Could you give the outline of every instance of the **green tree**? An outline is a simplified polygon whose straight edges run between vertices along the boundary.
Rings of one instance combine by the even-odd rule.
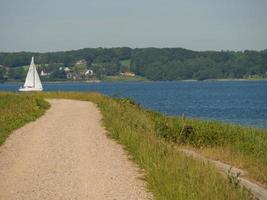
[[[7,78],[6,75],[6,69],[4,67],[0,66],[0,83],[1,83],[5,82]]]
[[[9,74],[8,78],[13,80],[22,81],[25,79],[26,75],[26,70],[25,72],[24,68],[20,67],[15,67],[17,68],[10,68],[8,74]]]

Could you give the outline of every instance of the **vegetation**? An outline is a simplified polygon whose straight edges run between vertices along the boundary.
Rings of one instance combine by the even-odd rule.
[[[33,96],[24,95],[18,97],[23,98],[32,98],[40,100],[44,98],[65,98],[96,102],[103,115],[103,122],[108,132],[107,134],[125,146],[131,157],[145,172],[145,179],[147,180],[149,189],[152,191],[156,199],[246,199],[251,199],[250,194],[240,186],[236,178],[230,176],[224,177],[211,165],[187,156],[177,150],[177,148],[192,148],[208,156],[225,161],[248,171],[251,178],[265,184],[267,183],[266,177],[267,171],[267,134],[266,130],[260,130],[252,128],[245,128],[213,121],[208,121],[189,119],[182,117],[169,117],[145,109],[131,100],[127,99],[117,99],[106,97],[97,93],[69,93],[55,92],[51,93],[37,93]],[[15,100],[17,95],[12,95]]]
[[[119,75],[115,76],[105,76],[103,79],[103,81],[111,82],[126,81],[130,82],[141,81],[149,81],[145,78],[140,76],[128,76]]]
[[[202,52],[191,51],[179,48],[167,49],[162,49],[150,48],[148,49],[142,49],[133,53],[132,57],[131,70],[137,74],[146,77],[151,80],[172,80],[195,79],[199,80],[225,78],[247,78],[254,75],[258,75],[261,77],[265,77],[267,70],[267,50],[256,52],[258,51],[246,51],[242,52],[224,51],[218,52],[214,51]]]
[[[5,68],[0,66],[0,83],[5,82],[7,78],[6,79],[5,73],[6,75],[6,69]]]
[[[262,51],[246,51],[242,52],[226,51],[208,51],[200,52],[188,50],[180,48],[155,48],[133,49],[124,47],[122,48],[112,48],[108,49],[102,48],[98,48],[92,49],[88,48],[79,50],[62,52],[44,53],[18,52],[20,53],[0,53],[0,65],[6,69],[4,75],[9,79],[20,80],[23,75],[23,71],[19,71],[21,67],[29,64],[31,56],[35,56],[36,63],[39,64],[39,69],[47,72],[52,76],[46,77],[42,77],[48,80],[66,80],[68,76],[63,71],[58,72],[60,67],[67,67],[72,69],[76,76],[83,72],[74,67],[81,61],[86,69],[90,69],[94,71],[95,78],[102,79],[106,76],[114,76],[118,75],[122,72],[132,72],[138,75],[146,78],[150,80],[176,80],[193,79],[200,80],[211,79],[244,78],[266,78],[267,74],[267,49]],[[0,80],[3,73],[0,69]]]
[[[131,60],[129,59],[125,60],[121,60],[120,63],[121,66],[120,71],[123,72],[129,72],[130,70]]]
[[[151,190],[157,199],[210,199],[250,199],[249,193],[237,184],[232,177],[225,178],[211,165],[184,155],[176,150],[176,145],[180,145],[180,143],[174,144],[168,140],[162,138],[169,138],[161,136],[159,131],[170,133],[164,128],[169,118],[165,118],[164,116],[144,109],[137,105],[133,101],[126,99],[111,99],[96,93],[40,93],[39,95],[49,98],[68,98],[95,102],[102,111],[103,117],[103,122],[108,131],[108,135],[115,139],[120,143],[124,145],[134,161],[145,171],[149,189]]]
[[[167,141],[175,143],[186,147],[187,148],[192,148],[212,158],[220,160],[246,170],[248,171],[251,178],[266,185],[267,185],[267,131],[253,128],[247,128],[235,125],[226,124],[221,122],[213,121],[189,119],[182,117],[167,117],[160,114],[151,113],[151,117],[155,123],[155,131],[158,136],[165,139]]]
[[[0,143],[1,145],[13,130],[18,128],[29,122],[34,120],[43,114],[45,110],[49,107],[48,103],[43,100],[42,98],[38,98],[32,95],[22,95],[7,93],[0,93]]]

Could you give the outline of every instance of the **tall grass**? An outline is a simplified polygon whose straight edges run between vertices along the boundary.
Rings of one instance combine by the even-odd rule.
[[[63,98],[90,101],[96,103],[102,112],[103,118],[103,123],[107,130],[107,134],[123,145],[129,153],[131,157],[141,168],[145,170],[145,179],[147,180],[149,189],[153,192],[155,199],[237,199],[249,199],[250,195],[246,190],[224,177],[211,165],[186,156],[181,153],[176,151],[176,147],[186,147],[193,148],[211,157],[231,163],[247,170],[252,178],[266,184],[267,168],[267,131],[230,125],[218,122],[188,119],[183,117],[167,117],[160,114],[142,108],[131,100],[125,99],[114,99],[106,97],[97,93],[76,93],[56,92],[52,93],[20,94],[0,93],[0,143],[3,143],[13,129],[18,128],[42,115],[49,105],[45,102],[43,98]]]
[[[201,152],[212,158],[222,160],[248,171],[251,178],[266,185],[267,183],[267,131],[253,128],[247,128],[235,125],[226,124],[221,122],[189,119],[182,117],[167,117],[160,114],[151,113],[149,114],[155,123],[156,134],[160,137],[165,138],[165,140],[173,142],[179,145],[186,145]]]
[[[49,104],[42,99],[43,98],[38,98],[32,95],[22,95],[7,93],[0,93],[0,144],[2,144],[13,130],[18,128],[29,122],[34,120],[43,114],[45,110],[49,107]]]
[[[174,200],[185,199],[189,200],[198,199],[250,199],[250,194],[244,189],[238,185],[232,183],[227,178],[222,176],[212,165],[194,159],[176,151],[176,148],[173,147],[174,143],[164,141],[166,140],[175,141],[169,134],[173,134],[171,130],[166,134],[161,135],[169,125],[169,120],[173,120],[154,113],[141,108],[133,102],[129,100],[112,99],[95,93],[39,93],[38,97],[55,98],[65,98],[91,101],[97,104],[103,115],[103,122],[108,132],[106,133],[123,145],[129,153],[131,157],[141,168],[145,170],[145,179],[147,180],[149,189],[153,192],[155,199]],[[184,141],[188,141],[187,136]],[[159,127],[159,123],[163,123]],[[160,122],[162,120],[165,122]]]

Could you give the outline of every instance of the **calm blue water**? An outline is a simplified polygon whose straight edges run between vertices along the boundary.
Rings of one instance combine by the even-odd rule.
[[[223,82],[161,82],[117,83],[45,83],[44,87],[46,91],[97,91],[108,95],[122,97],[131,97],[144,106],[151,109],[170,115],[183,115],[191,117],[214,119],[234,123],[263,128],[267,128],[267,81],[227,81]],[[0,84],[0,91],[17,91],[19,84],[15,83],[8,83],[4,84]]]

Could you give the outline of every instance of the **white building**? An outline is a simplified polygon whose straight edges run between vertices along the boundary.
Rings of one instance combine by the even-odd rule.
[[[86,65],[87,63],[85,59],[81,59],[83,60],[78,60],[76,63],[76,65]]]
[[[50,74],[48,73],[43,70],[42,69],[40,75],[43,76],[48,76]]]
[[[64,70],[66,72],[70,72],[70,69],[67,67],[65,67]]]
[[[86,76],[92,76],[93,74],[93,70],[89,70],[89,68],[85,73]]]

